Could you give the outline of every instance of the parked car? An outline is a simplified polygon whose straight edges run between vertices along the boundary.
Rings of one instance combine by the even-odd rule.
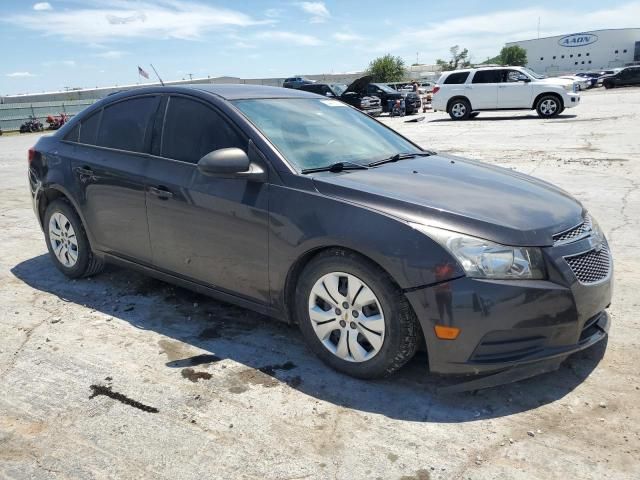
[[[303,85],[313,84],[315,82],[312,80],[310,80],[303,77],[291,77],[285,79],[283,83],[283,88],[291,88],[295,89],[299,88]]]
[[[592,83],[590,79],[586,78],[576,75],[563,75],[556,78],[571,80],[576,87],[578,92],[579,91],[587,90],[592,87]]]
[[[535,109],[540,117],[549,118],[558,115],[566,108],[570,108],[579,104],[580,98],[573,81],[559,78],[547,78],[523,67],[487,67],[481,68],[458,70],[443,73],[434,88],[432,102],[434,110],[446,111],[453,120],[463,120],[475,117],[480,111]]]
[[[376,96],[381,99],[384,112],[390,112],[390,111],[396,100],[404,100],[406,112],[408,115],[419,112],[421,105],[421,100],[419,95],[413,92],[399,92],[385,84],[379,83],[370,83],[367,87],[367,94]]]
[[[335,83],[331,84],[317,83],[300,86],[300,90],[306,91],[329,97],[337,98],[359,109],[372,116],[379,116],[383,111],[380,98],[366,94],[366,87],[371,81],[372,76],[365,76],[354,81],[349,86]]]
[[[598,86],[598,80],[601,76],[602,75],[598,72],[578,72],[580,73],[576,73],[576,76],[584,78],[589,80],[590,82],[590,88],[592,88]]]
[[[608,89],[623,86],[640,85],[640,66],[629,66],[631,67],[626,67],[614,74],[603,78],[603,86]]]
[[[251,85],[169,85],[137,89],[106,97],[84,110],[52,135],[41,137],[29,151],[28,176],[35,213],[42,228],[51,260],[70,279],[97,274],[106,262],[134,268],[156,277],[299,325],[308,345],[330,366],[355,377],[370,378],[391,374],[410,359],[420,344],[426,345],[429,368],[435,373],[483,375],[470,383],[476,389],[556,369],[564,358],[607,337],[613,266],[608,244],[596,221],[575,198],[551,184],[514,171],[425,150],[369,116],[341,102],[302,91]]]

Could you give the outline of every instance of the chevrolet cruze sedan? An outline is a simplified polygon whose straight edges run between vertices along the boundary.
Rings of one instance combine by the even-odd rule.
[[[29,179],[35,212],[41,225],[52,261],[69,278],[98,274],[105,262],[115,263],[299,325],[311,349],[331,367],[359,378],[382,377],[402,367],[421,346],[427,350],[430,371],[448,374],[473,374],[475,387],[503,383],[554,369],[570,354],[602,340],[608,332],[613,266],[607,242],[595,219],[571,195],[543,181],[505,169],[428,151],[343,102],[298,90],[245,85],[196,85],[144,88],[109,96],[86,109],[53,135],[41,138],[29,152]]]

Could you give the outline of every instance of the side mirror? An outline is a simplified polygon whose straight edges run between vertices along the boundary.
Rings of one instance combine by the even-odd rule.
[[[531,79],[527,77],[523,78],[521,78],[521,82],[522,81],[525,83],[530,83],[531,81]]]
[[[245,151],[239,148],[225,148],[212,151],[201,158],[197,165],[199,170],[203,175],[214,176],[232,176],[235,174],[246,172],[250,169],[250,161]]]

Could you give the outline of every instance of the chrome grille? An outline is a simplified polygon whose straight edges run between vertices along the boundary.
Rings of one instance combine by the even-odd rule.
[[[608,277],[611,267],[611,259],[608,246],[605,240],[600,250],[594,249],[584,253],[573,256],[564,257],[578,281],[583,284],[590,284],[595,283]]]
[[[589,216],[587,216],[582,223],[570,229],[560,233],[553,236],[554,244],[567,243],[584,235],[592,231],[592,224],[591,220]]]

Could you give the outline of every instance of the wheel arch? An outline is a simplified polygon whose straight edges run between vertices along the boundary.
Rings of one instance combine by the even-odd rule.
[[[537,95],[534,100],[531,109],[536,109],[539,101],[542,97],[547,96],[553,96],[557,98],[559,100],[561,109],[564,108],[564,101],[561,95],[556,92],[552,92],[546,91],[548,92],[543,92]]]
[[[449,99],[446,106],[446,112],[450,114],[450,108],[452,104],[455,100],[464,100],[469,103],[470,107],[471,105],[471,110],[473,110],[473,108],[470,101],[467,96],[461,95],[456,95]]]

